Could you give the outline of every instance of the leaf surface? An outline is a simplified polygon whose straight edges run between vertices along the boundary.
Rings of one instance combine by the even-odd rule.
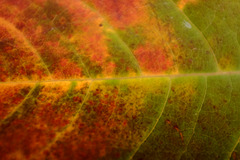
[[[239,39],[238,35],[240,0],[230,1],[225,0],[218,1],[192,0],[81,0],[0,0],[0,151],[1,159],[125,159],[177,159],[240,159],[240,102]]]

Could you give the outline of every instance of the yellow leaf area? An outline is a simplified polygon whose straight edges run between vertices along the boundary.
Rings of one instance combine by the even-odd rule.
[[[33,84],[9,84],[5,85],[1,84],[0,87],[1,88],[0,93],[0,121],[5,118],[6,118],[7,115],[14,111],[15,108],[17,108],[17,106],[21,104],[21,103],[24,99],[27,94],[28,94],[30,90],[33,86]]]
[[[186,5],[190,3],[191,4],[192,3],[193,4],[197,3],[198,0],[179,0],[177,4],[180,9],[183,10]]]

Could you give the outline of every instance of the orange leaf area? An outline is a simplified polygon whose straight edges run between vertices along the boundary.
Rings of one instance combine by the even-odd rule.
[[[181,54],[176,38],[174,34],[174,30],[172,26],[168,24],[161,21],[157,16],[151,3],[145,0],[136,0],[132,1],[122,0],[119,1],[109,0],[98,1],[94,0],[84,0],[86,1],[94,6],[103,16],[107,18],[114,27],[121,33],[120,36],[125,41],[132,51],[138,62],[144,74],[153,74],[171,72],[175,73],[178,72],[175,60],[173,53]],[[127,36],[130,34],[135,34],[131,37]],[[129,30],[131,31],[129,34]],[[172,49],[169,48],[172,47]],[[160,53],[160,55],[157,54]]]
[[[190,3],[194,3],[192,4],[197,3],[198,0],[179,0],[179,2],[177,4],[180,9],[183,10],[186,5]]]
[[[169,57],[168,59],[162,50],[154,48],[150,48],[142,46],[142,47],[137,48],[137,49],[135,52],[136,57],[138,60],[141,66],[142,66],[150,72],[154,74],[159,73],[159,72],[168,70],[173,64]],[[155,63],[149,63],[154,59]]]
[[[5,118],[9,113],[13,112],[14,109],[19,105],[20,105],[23,100],[33,86],[30,84],[19,84],[17,85],[12,84],[8,85],[0,85],[1,88],[0,93],[0,121]]]
[[[144,9],[144,5],[142,5],[146,3],[146,0],[130,0],[132,1],[126,0],[117,0],[119,1],[111,0],[100,0],[102,1],[96,0],[84,0],[90,3],[95,5],[99,10],[99,11],[104,13],[105,14],[110,16],[111,18],[111,23],[119,28],[123,29],[130,26],[133,26],[139,23],[139,22],[143,22],[145,17],[146,17],[145,11],[141,10]]]
[[[46,79],[48,75],[47,76],[46,68],[44,68],[43,63],[42,63],[40,58],[37,54],[33,48],[31,48],[25,39],[21,37],[21,33],[18,33],[9,23],[5,22],[0,18],[0,73],[1,71],[0,77],[0,81],[19,80],[26,80],[30,78],[34,80],[42,79]]]
[[[56,136],[57,132],[61,131],[65,127],[71,122],[73,114],[75,114],[79,108],[79,105],[83,102],[83,98],[86,94],[86,90],[88,87],[88,83],[84,82],[80,83],[75,87],[74,86],[70,87],[70,82],[60,82],[58,83],[47,83],[36,86],[32,92],[32,94],[28,97],[26,99],[18,110],[12,115],[10,119],[5,119],[1,125],[0,134],[1,132],[0,138],[1,158],[6,159],[11,159],[11,157],[16,157],[21,159],[21,157],[30,158],[31,154],[35,154],[41,150],[44,146]],[[22,149],[25,150],[22,152],[17,152]]]

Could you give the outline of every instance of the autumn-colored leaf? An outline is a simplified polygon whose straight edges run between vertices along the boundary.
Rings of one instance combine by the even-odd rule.
[[[236,160],[240,159],[240,81],[239,18],[240,0],[230,0],[138,0],[0,0],[0,160],[20,160],[24,159],[35,160],[72,160],[119,159],[154,160],[171,159],[175,160],[196,159],[202,160],[209,159],[229,159]]]

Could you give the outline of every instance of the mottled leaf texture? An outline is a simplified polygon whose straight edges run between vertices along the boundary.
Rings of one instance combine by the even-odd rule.
[[[240,160],[240,17],[240,0],[0,0],[0,160],[143,160]]]

